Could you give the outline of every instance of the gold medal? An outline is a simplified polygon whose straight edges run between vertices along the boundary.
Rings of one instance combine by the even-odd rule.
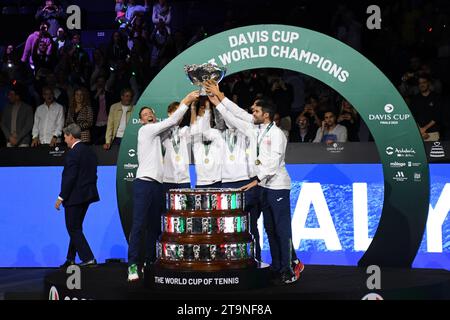
[[[205,158],[204,161],[207,165],[209,163],[209,159],[207,158]]]
[[[260,165],[261,163],[261,162],[258,158],[255,162],[256,165]]]
[[[232,161],[236,160],[235,159],[235,156],[234,155],[230,155],[229,159]]]
[[[175,158],[176,161],[179,162],[180,162],[181,158],[181,156],[177,154]]]

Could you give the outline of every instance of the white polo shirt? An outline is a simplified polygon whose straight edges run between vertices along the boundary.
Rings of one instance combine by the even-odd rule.
[[[189,165],[190,163],[190,128],[186,126],[182,128],[178,126],[173,126],[162,139],[162,146],[164,151],[163,162],[164,173],[163,182],[170,183],[190,183]]]
[[[137,170],[136,177],[137,179],[142,178],[150,178],[162,183],[164,175],[163,157],[162,155],[160,134],[169,128],[176,125],[183,118],[184,114],[188,109],[187,105],[181,104],[179,108],[168,118],[160,122],[146,124],[141,127],[138,132],[138,136],[137,151],[139,166]]]
[[[287,140],[283,132],[273,123],[267,131],[269,124],[254,125],[252,116],[247,113],[248,117],[240,113],[241,118],[245,116],[246,120],[237,117],[237,113],[230,112],[224,104],[228,104],[228,108],[232,109],[229,99],[225,99],[216,107],[227,122],[234,126],[250,139],[250,146],[252,157],[255,161],[255,172],[261,182],[258,184],[269,189],[279,190],[291,188],[291,180],[285,166],[285,152],[287,144]],[[259,143],[259,155],[257,152],[257,147]],[[257,160],[260,165],[256,165]]]
[[[191,137],[194,159],[195,168],[197,177],[197,185],[208,185],[216,182],[220,182],[222,178],[222,166],[224,145],[221,133],[219,130],[211,128],[209,124],[210,115],[208,109],[203,117],[198,117],[196,122],[191,127]]]

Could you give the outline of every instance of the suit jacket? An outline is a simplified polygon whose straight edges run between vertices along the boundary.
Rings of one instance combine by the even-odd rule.
[[[31,144],[31,131],[33,127],[33,120],[34,122],[33,112],[32,108],[28,105],[22,102],[22,103],[18,111],[16,122],[16,130],[18,145],[23,144]],[[7,140],[8,140],[11,134],[11,119],[12,115],[13,105],[8,104],[4,110],[1,125],[2,130]]]
[[[118,129],[120,125],[120,121],[122,116],[122,106],[120,102],[119,102],[112,105],[108,116],[108,120],[105,138],[106,143],[110,143],[109,144],[113,141],[116,136]],[[128,123],[129,120],[131,116],[133,109],[134,106],[130,106],[132,107],[128,109],[126,116],[126,122]]]
[[[79,142],[71,149],[66,153],[64,168],[62,175],[61,188],[60,196],[63,200],[64,207],[72,206],[99,201],[99,196],[97,188],[97,159],[95,154],[92,149],[81,142]]]

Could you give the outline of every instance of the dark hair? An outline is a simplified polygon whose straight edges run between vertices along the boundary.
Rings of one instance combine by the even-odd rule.
[[[153,108],[146,106],[145,106],[141,108],[139,112],[139,119],[141,119],[141,115],[144,110],[147,109],[151,110],[154,114],[155,113],[153,109]]]
[[[268,113],[270,121],[273,121],[275,113],[276,113],[276,108],[274,104],[270,101],[263,99],[257,99],[259,100],[255,101],[255,105],[261,107],[263,113]]]
[[[26,93],[26,89],[23,85],[16,83],[18,84],[15,84],[10,87],[10,91],[12,91],[18,96],[22,99],[25,97]]]
[[[319,100],[318,96],[314,94],[311,94],[307,96],[305,100],[308,104],[312,98],[313,99],[318,102]]]
[[[330,109],[327,109],[323,111],[322,114],[322,120],[326,119],[325,118],[325,114],[328,113],[332,113],[335,118],[337,117],[336,113],[334,113],[336,112]]]
[[[41,21],[39,24],[39,28],[42,24],[44,24],[48,27],[46,28],[50,28],[51,25],[50,24],[48,21],[44,20],[45,21]]]
[[[172,113],[175,112],[180,104],[180,102],[175,101],[173,102],[167,107],[167,111],[168,113]]]
[[[418,75],[417,78],[417,82],[420,79],[424,79],[428,82],[430,83],[431,81],[431,79],[429,75],[422,73]]]
[[[48,86],[44,86],[42,89],[42,94],[46,91],[50,91],[54,97],[54,93],[52,89]]]
[[[120,96],[122,96],[126,93],[129,92],[133,95],[134,95],[134,91],[130,88],[123,88],[120,93]]]

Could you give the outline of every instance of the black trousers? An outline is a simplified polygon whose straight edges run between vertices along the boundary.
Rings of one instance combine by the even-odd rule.
[[[85,204],[70,206],[65,208],[65,218],[66,226],[68,233],[70,237],[70,241],[67,256],[67,260],[75,260],[76,254],[78,253],[79,258],[84,262],[94,259],[94,256],[86,239],[83,233],[82,225],[89,206],[89,202]]]

